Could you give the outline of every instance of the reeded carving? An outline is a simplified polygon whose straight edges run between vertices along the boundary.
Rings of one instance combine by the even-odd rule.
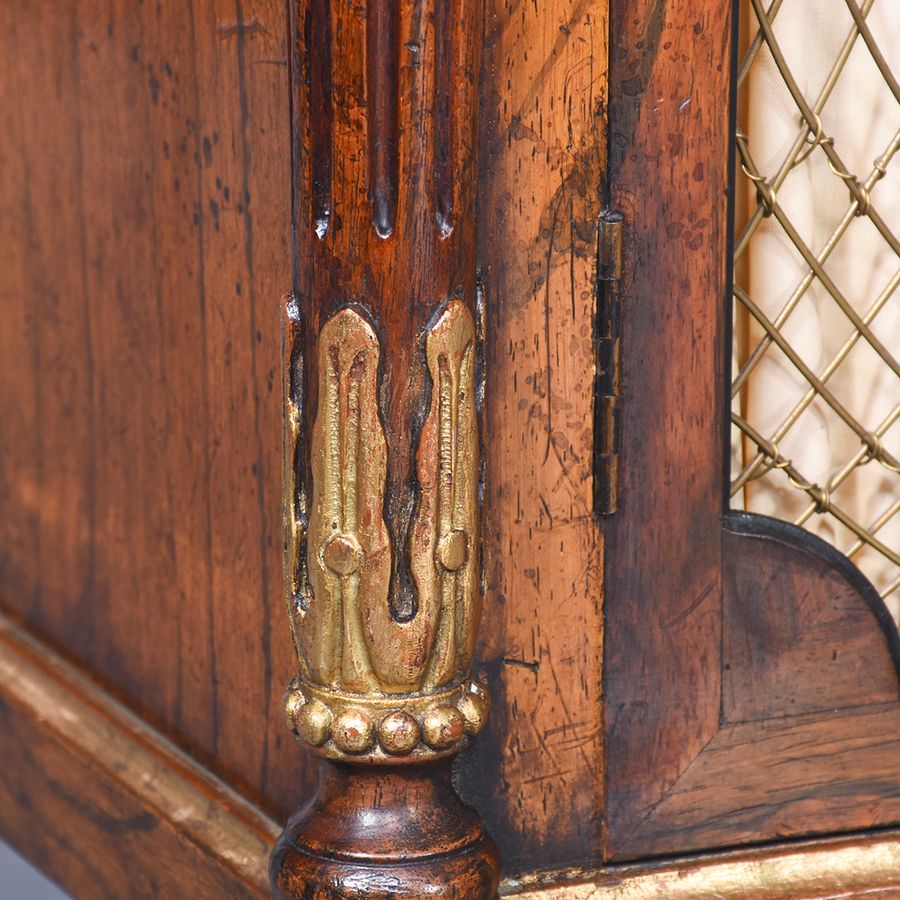
[[[371,325],[356,309],[343,309],[326,322],[317,340],[318,405],[309,445],[311,481],[308,522],[303,534],[292,472],[299,432],[295,396],[288,388],[286,499],[286,580],[301,671],[285,697],[285,714],[296,736],[326,756],[389,760],[439,756],[455,752],[485,724],[489,706],[487,693],[468,678],[481,611],[478,511],[479,445],[475,392],[476,338],[473,316],[462,301],[450,301],[425,336],[425,356],[432,383],[430,407],[421,431],[416,456],[419,500],[410,540],[409,560],[417,597],[417,612],[405,622],[393,617],[390,601],[392,546],[384,516],[387,446],[378,408],[379,341]]]
[[[447,239],[462,222],[474,198],[474,138],[477,120],[478,90],[474,75],[479,63],[480,44],[469,37],[480,29],[480,3],[470,0],[361,0],[357,4],[303,0],[304,46],[296,61],[301,77],[298,86],[308,152],[303,160],[314,233],[321,239],[333,229],[333,212],[342,207],[345,229],[349,216],[360,216],[357,224],[373,230],[382,240],[398,234],[404,217],[426,210],[434,231],[424,239]]]

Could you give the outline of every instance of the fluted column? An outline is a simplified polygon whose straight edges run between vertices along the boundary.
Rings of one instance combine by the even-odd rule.
[[[489,712],[488,690],[471,672],[481,609],[479,422],[482,372],[475,261],[475,188],[481,22],[477,0],[301,0],[292,8],[296,256],[294,293],[285,309],[285,585],[299,668],[284,698],[287,723],[303,745],[326,759],[319,799],[289,824],[272,858],[273,889],[282,897],[490,897],[496,893],[498,854],[476,814],[457,799],[450,782],[450,758],[481,730]]]

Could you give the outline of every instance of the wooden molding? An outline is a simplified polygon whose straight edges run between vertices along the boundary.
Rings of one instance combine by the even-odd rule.
[[[851,565],[824,542],[776,521],[745,514],[732,514],[725,518],[722,611],[721,659],[717,661],[722,712],[705,745],[693,755],[659,800],[637,810],[629,827],[622,813],[639,797],[634,781],[615,786],[617,831],[610,846],[618,859],[889,825],[900,820],[900,708],[895,657],[897,630],[871,586],[866,587]]]
[[[195,898],[268,896],[267,858],[279,831],[277,825],[116,701],[48,647],[32,637],[5,616],[0,616],[0,756],[5,760],[0,785],[0,834],[15,848],[70,893],[81,898],[124,896],[183,896],[187,885]]]

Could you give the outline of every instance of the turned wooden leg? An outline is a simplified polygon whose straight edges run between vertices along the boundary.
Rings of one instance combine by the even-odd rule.
[[[482,729],[490,711],[487,690],[469,675],[481,604],[479,588],[478,435],[474,382],[475,327],[469,309],[460,301],[450,301],[430,328],[423,344],[433,387],[416,454],[419,494],[412,521],[408,558],[416,588],[416,614],[403,620],[391,609],[391,540],[384,521],[387,446],[377,405],[380,350],[371,325],[353,309],[340,310],[324,325],[317,343],[319,385],[317,414],[310,433],[312,487],[308,518],[299,521],[296,482],[288,477],[287,582],[301,672],[285,694],[287,724],[303,744],[327,758],[319,796],[288,825],[272,857],[272,887],[281,897],[494,897],[498,881],[499,856],[477,815],[457,798],[450,781],[451,757]],[[299,410],[289,398],[288,459],[297,457]],[[288,344],[296,337],[289,309]]]
[[[276,898],[310,897],[397,898],[447,897],[470,898],[492,898],[497,894],[499,861],[497,850],[476,813],[458,799],[450,782],[450,760],[442,760],[427,766],[368,767],[329,762],[323,763],[322,783],[316,800],[289,822],[271,858],[272,882]]]
[[[494,897],[498,884],[499,857],[477,814],[458,800],[450,781],[450,761],[482,728],[489,712],[488,693],[471,672],[482,603],[479,505],[481,364],[475,258],[475,186],[481,26],[479,0],[300,0],[292,9],[295,169],[296,284],[285,309],[285,571],[288,608],[299,670],[285,697],[286,721],[303,746],[326,758],[318,798],[289,823],[271,860],[272,887],[279,897]]]

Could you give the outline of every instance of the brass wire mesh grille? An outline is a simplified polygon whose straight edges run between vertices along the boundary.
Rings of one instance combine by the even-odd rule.
[[[900,40],[885,40],[874,26],[879,17],[900,18],[899,0],[745,0],[742,16],[743,54],[738,71],[737,190],[735,241],[732,506],[769,513],[818,533],[855,561],[893,605],[900,596],[900,417],[900,313],[896,291],[900,282],[900,161],[900,87],[893,69],[900,69]],[[871,118],[854,127],[854,104],[865,106],[864,94],[875,100]]]

